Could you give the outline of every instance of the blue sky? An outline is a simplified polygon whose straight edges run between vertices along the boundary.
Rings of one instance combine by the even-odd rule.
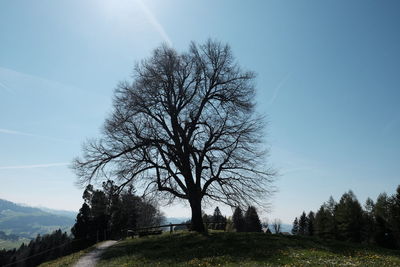
[[[62,209],[77,210],[81,205],[82,190],[75,185],[76,178],[67,165],[81,152],[81,145],[84,140],[99,136],[102,123],[111,110],[111,97],[118,82],[130,78],[134,64],[150,55],[150,51],[165,41],[180,51],[187,49],[190,41],[203,42],[208,38],[214,38],[230,44],[240,64],[256,73],[258,111],[267,115],[268,121],[266,144],[270,149],[269,161],[280,173],[276,183],[278,191],[271,200],[271,211],[261,217],[278,218],[289,223],[304,210],[316,209],[332,195],[337,199],[351,188],[363,203],[368,195],[374,199],[381,192],[392,193],[400,182],[400,34],[399,1],[184,1],[138,1],[52,0],[30,1],[0,1],[0,197],[16,202]],[[162,209],[170,216],[189,216],[189,209],[179,205]],[[224,208],[225,213],[230,216],[230,209]]]

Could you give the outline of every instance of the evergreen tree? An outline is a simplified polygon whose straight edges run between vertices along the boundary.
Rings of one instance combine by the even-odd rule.
[[[314,224],[315,234],[320,237],[325,239],[334,239],[335,237],[335,232],[336,230],[334,218],[330,211],[326,206],[325,204],[320,207],[320,208],[316,214]]]
[[[95,230],[96,241],[106,240],[107,238],[107,228],[109,219],[108,208],[108,204],[109,202],[104,192],[100,190],[95,190],[93,193],[91,201],[91,214],[93,222],[93,223],[96,227],[92,230]]]
[[[240,207],[236,207],[233,214],[232,218],[234,226],[237,232],[244,232],[245,230],[245,220],[242,211]]]
[[[369,244],[369,243],[373,242],[373,238],[375,230],[375,220],[374,213],[375,205],[372,199],[368,197],[364,206],[363,221],[363,225],[364,225],[362,233],[362,240],[367,243]]]
[[[127,190],[123,190],[120,194],[118,189],[113,182],[109,181],[103,184],[103,190],[95,190],[92,185],[87,186],[84,192],[83,197],[85,201],[79,213],[75,224],[71,230],[76,239],[82,239],[93,242],[110,238],[121,238],[128,229],[133,230],[139,227],[157,226],[161,224],[164,218],[156,204],[140,198],[134,194],[134,188],[129,186]]]
[[[138,208],[140,204],[140,198],[135,195],[135,191],[133,187],[131,185],[126,191],[122,192],[121,197],[121,217],[123,221],[123,227],[120,229],[136,229],[138,226],[138,222],[139,212]]]
[[[303,212],[300,217],[299,221],[299,225],[298,234],[301,235],[307,235],[308,226],[307,225],[307,217],[305,212],[303,210]]]
[[[337,225],[338,235],[339,240],[347,240],[355,242],[359,242],[361,241],[363,225],[363,212],[360,204],[351,190],[347,193],[343,194],[336,208],[335,213],[335,220]]]
[[[390,200],[386,193],[381,193],[378,197],[376,202],[374,211],[375,215],[375,230],[374,239],[377,244],[386,247],[390,248],[394,248],[396,242],[392,230],[390,226]]]
[[[390,227],[392,231],[394,239],[396,240],[396,244],[395,244],[397,248],[400,248],[400,184],[397,188],[396,193],[391,199],[389,215],[389,221]]]
[[[86,240],[91,239],[90,236],[90,230],[92,227],[92,221],[90,217],[90,208],[88,204],[84,203],[78,213],[75,225],[71,228],[71,231],[76,239],[84,239]]]
[[[310,211],[307,217],[307,235],[312,236],[314,235],[314,229],[315,217],[314,212]]]
[[[261,222],[258,215],[255,207],[251,206],[249,206],[245,214],[245,226],[246,232],[262,232],[262,229]]]
[[[297,217],[295,217],[292,228],[291,233],[294,235],[298,235],[299,233],[299,225]]]
[[[222,215],[218,206],[217,206],[214,211],[212,218],[213,227],[211,228],[218,230],[223,230],[225,227],[226,222],[226,218]]]
[[[334,216],[336,208],[337,208],[337,204],[333,197],[331,195],[329,199],[324,205],[326,210],[333,216]]]

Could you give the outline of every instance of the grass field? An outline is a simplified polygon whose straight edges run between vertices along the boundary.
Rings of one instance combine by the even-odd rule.
[[[16,241],[6,240],[0,239],[0,249],[4,249],[8,250],[20,247],[22,243],[28,244],[30,241],[30,239],[27,239],[23,238],[25,239],[20,239]]]
[[[147,237],[138,239],[129,239],[118,243],[103,254],[98,266],[219,266],[400,266],[400,251],[389,250],[375,247],[369,247],[357,244],[333,241],[326,241],[310,238],[293,236],[268,235],[260,233],[233,233],[215,232],[205,236],[194,233],[165,234],[160,236]]]

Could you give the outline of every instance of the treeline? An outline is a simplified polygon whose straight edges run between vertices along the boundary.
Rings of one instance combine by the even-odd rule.
[[[260,220],[257,211],[255,207],[251,206],[248,207],[244,214],[240,207],[236,207],[233,213],[232,217],[227,217],[222,214],[218,206],[214,210],[213,215],[209,215],[203,212],[203,222],[206,229],[218,230],[222,230],[230,232],[263,232],[263,226],[267,229],[266,232],[270,233],[272,232],[268,229],[268,225],[263,225]],[[173,229],[178,230],[188,229],[187,226],[177,226]],[[188,220],[182,223],[186,224],[190,224],[192,220]]]
[[[161,224],[165,220],[157,205],[136,195],[132,186],[119,193],[119,188],[110,180],[102,184],[102,189],[94,189],[92,185],[87,186],[83,194],[84,203],[78,213],[76,222],[71,231],[76,239],[88,240],[92,243],[108,239],[118,239],[126,236],[127,229],[133,229],[150,226],[156,226]]]
[[[326,239],[332,239],[379,245],[388,248],[400,248],[400,186],[398,186],[396,193],[390,197],[385,193],[380,194],[374,203],[373,199],[368,198],[363,208],[352,191],[343,194],[339,202],[336,202],[332,197],[325,203],[320,208],[316,213],[310,211],[307,216],[304,211],[299,218],[296,217],[293,223],[292,233],[299,235],[317,236]]]
[[[240,207],[237,207],[234,211],[233,215],[232,216],[232,221],[234,228],[237,232],[262,232],[262,225],[257,212],[256,208],[252,206],[249,206],[244,215]]]
[[[227,226],[227,221],[228,221],[226,217],[222,215],[222,214],[218,206],[214,209],[213,215],[211,215],[203,214],[203,222],[205,225],[207,229],[221,230],[225,230],[226,224]]]
[[[27,245],[23,243],[18,249],[8,250],[0,250],[0,266],[21,267],[27,267],[36,266],[46,261],[52,260],[79,250],[82,248],[82,243],[74,241],[72,237],[67,235],[67,233],[60,230],[56,230],[51,234],[47,234],[42,236],[38,235],[35,239],[30,241]]]
[[[118,239],[126,235],[126,230],[149,226],[155,226],[160,225],[165,219],[156,205],[136,195],[132,186],[121,192],[118,191],[118,187],[111,181],[103,182],[102,189],[94,189],[93,185],[88,185],[83,194],[84,202],[77,216],[75,225],[71,228],[72,236],[60,230],[42,236],[38,235],[36,239],[30,241],[29,245],[23,244],[17,249],[9,250],[0,250],[0,266],[25,267],[37,266],[43,262],[64,256],[87,247],[99,241],[107,239]]]

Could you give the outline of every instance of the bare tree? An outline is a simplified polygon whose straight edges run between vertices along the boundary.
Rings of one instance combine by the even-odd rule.
[[[219,201],[232,206],[244,205],[253,205],[269,194],[274,173],[265,167],[265,151],[262,147],[262,139],[264,124],[263,117],[255,113],[255,90],[253,85],[254,73],[242,70],[234,60],[229,46],[210,40],[203,45],[192,43],[188,52],[179,54],[172,48],[164,46],[155,49],[151,57],[143,61],[135,67],[133,83],[123,82],[116,89],[113,103],[114,109],[110,117],[106,120],[102,137],[88,142],[84,145],[82,158],[75,159],[73,166],[82,184],[90,183],[94,179],[114,178],[122,186],[133,183],[147,195],[151,194],[172,201],[177,198],[187,200],[191,206],[193,230],[204,232],[201,213],[202,201]]]
[[[269,219],[266,217],[264,217],[261,222],[263,229],[268,229],[269,227]]]
[[[274,222],[273,220],[272,226],[274,230],[275,234],[277,234],[281,233],[281,227],[282,223],[280,219],[274,219]]]

